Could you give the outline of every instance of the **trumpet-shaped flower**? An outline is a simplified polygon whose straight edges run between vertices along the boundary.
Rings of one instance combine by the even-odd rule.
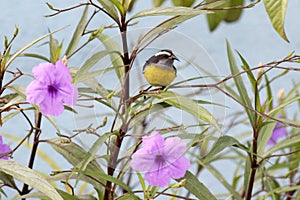
[[[38,104],[41,110],[44,115],[49,115],[58,116],[63,112],[64,108],[64,104],[71,106],[75,104],[78,94],[77,88],[71,83],[72,78],[68,69],[61,61],[57,61],[55,65],[51,63],[43,63],[39,65],[34,67],[32,71],[35,79],[28,86],[26,90],[27,97],[27,101],[31,104]]]
[[[8,156],[2,156],[2,155],[11,151],[11,149],[7,144],[3,144],[3,140],[1,134],[0,136],[0,159],[4,159],[7,160],[8,158]]]
[[[190,166],[189,160],[183,156],[186,150],[186,146],[184,142],[178,137],[171,137],[164,140],[162,136],[157,131],[153,131],[149,136],[144,136],[142,139],[143,147],[135,152],[132,156],[132,159],[130,163],[131,166],[134,170],[146,172],[145,177],[148,182],[153,186],[159,186],[163,187],[169,184],[171,178],[175,179],[182,178],[185,174],[187,170]]]

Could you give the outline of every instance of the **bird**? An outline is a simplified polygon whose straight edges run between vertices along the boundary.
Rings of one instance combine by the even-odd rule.
[[[151,57],[147,60],[143,67],[143,72],[144,76],[148,82],[151,86],[147,89],[149,89],[153,86],[159,86],[163,88],[164,88],[172,83],[176,76],[177,72],[176,68],[173,64],[175,60],[179,61],[179,59],[175,56],[171,50],[167,49],[163,49],[158,52]]]

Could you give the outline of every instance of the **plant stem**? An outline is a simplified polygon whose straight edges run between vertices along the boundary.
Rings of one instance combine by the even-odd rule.
[[[36,111],[35,114],[35,125],[34,140],[31,152],[30,159],[28,165],[29,168],[32,169],[33,169],[33,167],[36,155],[39,142],[39,137],[41,133],[41,128],[40,130],[41,124],[42,114],[40,112]],[[24,185],[20,194],[20,195],[24,195],[29,193],[30,192],[29,187],[27,184],[24,184]]]
[[[129,96],[129,78],[130,64],[130,60],[128,51],[127,34],[127,24],[125,21],[125,16],[122,16],[120,30],[122,40],[123,52],[124,75],[123,79],[122,98],[120,103],[122,104],[122,114],[125,114],[127,109]],[[128,127],[126,122],[125,121],[120,130],[120,134],[117,137],[115,143],[111,152],[110,159],[108,165],[107,171],[108,175],[113,176],[116,168],[117,166],[117,162],[119,154],[123,139],[126,133],[127,133]],[[109,200],[113,199],[114,190],[112,186],[112,182],[108,181],[107,181],[105,189],[104,199]]]
[[[252,150],[252,154],[249,154],[250,157],[251,155],[251,169],[249,181],[246,193],[246,200],[251,200],[253,188],[254,185],[256,172],[258,167],[257,156],[258,143],[259,129],[259,125],[260,117],[256,112],[255,114],[255,123],[253,126],[253,137]],[[255,109],[257,112],[258,108],[258,104],[260,104],[259,99],[258,81],[257,79],[255,86],[255,92],[254,90],[255,98]]]

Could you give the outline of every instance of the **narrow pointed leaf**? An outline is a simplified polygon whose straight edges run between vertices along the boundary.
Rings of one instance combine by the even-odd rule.
[[[158,7],[142,11],[138,13],[131,17],[131,18],[129,21],[133,19],[142,17],[151,16],[156,16],[169,15],[178,16],[176,15],[187,16],[205,14],[209,12],[203,10],[190,8],[188,7],[181,7],[177,6],[179,7]]]
[[[112,63],[115,68],[116,73],[119,79],[122,77],[124,77],[124,64],[121,55],[123,55],[123,51],[117,42],[112,38],[108,35],[100,33],[97,36],[98,38],[103,44],[108,52],[110,52],[110,59]]]
[[[266,124],[262,127],[259,133],[258,142],[259,143],[258,150],[258,155],[260,156],[264,155],[264,152],[266,145],[272,134],[274,129],[277,122],[275,121],[268,120]],[[296,96],[296,97],[289,100],[287,100],[283,102],[278,106],[272,110],[268,112],[268,116],[269,115],[272,117],[277,117],[282,109],[286,106],[292,103],[300,100],[300,96]],[[284,121],[286,120],[281,119],[280,120]]]
[[[198,160],[199,164],[203,166],[206,169],[213,175],[214,175],[216,179],[220,181],[225,188],[229,191],[232,196],[233,199],[242,200],[244,200],[243,199],[239,193],[233,188],[232,184],[228,183],[227,179],[222,176],[224,175],[220,172],[214,167],[212,165],[206,164],[201,160]]]
[[[64,156],[67,161],[74,166],[77,166],[88,157],[88,153],[78,145],[68,140],[63,139],[59,138],[55,138],[47,141],[53,148],[55,150],[63,156]],[[86,165],[86,170],[93,171],[102,171],[102,169],[98,163],[94,160],[92,162],[91,160],[87,166]]]
[[[152,96],[162,100],[166,103],[173,106],[177,108],[185,111],[191,114],[201,120],[215,127],[220,133],[222,132],[216,120],[211,113],[208,112],[205,108],[201,106],[197,103],[189,98],[186,97],[178,94],[174,92],[170,92],[168,91],[160,94],[153,94],[149,95]]]
[[[100,148],[101,148],[104,143],[108,138],[109,137],[115,133],[112,132],[108,132],[97,139],[96,141],[87,153],[84,160],[81,162],[80,163],[77,167],[78,168],[82,171],[85,170],[88,164],[95,159],[96,154]]]
[[[226,18],[228,10],[214,10],[213,12],[207,15],[206,14],[208,24],[209,26],[210,31],[211,31],[215,30],[222,21]],[[205,1],[209,4],[208,5],[207,7],[212,8],[219,8],[228,7],[230,2],[228,1],[221,1],[217,3],[219,4],[211,4],[212,0],[207,0]]]
[[[86,78],[85,76],[87,72],[99,62],[99,61],[110,53],[109,51],[102,51],[98,52],[93,55],[88,59],[86,61],[80,68],[76,73],[76,74],[73,81],[74,81],[75,84],[83,81],[87,79]]]
[[[120,180],[116,178],[106,174],[107,173],[102,172],[92,171],[78,171],[81,173],[88,176],[93,177],[98,180],[109,181],[116,184],[127,191],[131,196],[132,199],[135,200],[135,199],[138,200],[140,199],[136,196],[134,194],[129,186]]]
[[[234,79],[234,81],[240,96],[239,100],[245,105],[251,108],[253,107],[249,96],[246,89],[245,85],[241,76],[235,76]],[[239,69],[238,68],[234,57],[229,43],[226,39],[227,49],[227,51],[230,68],[232,75],[235,75],[239,73]],[[252,125],[254,125],[254,113],[247,108],[245,106],[245,110],[248,116],[249,120]]]
[[[209,190],[204,184],[200,182],[198,178],[194,176],[191,172],[187,171],[185,175],[182,179],[177,180],[178,182],[183,179],[186,179],[186,182],[184,186],[187,190],[198,198],[198,199],[217,200],[217,199]]]
[[[118,21],[118,14],[117,10],[114,5],[110,0],[98,0],[98,1],[110,15],[114,20]]]
[[[268,156],[272,154],[272,153],[285,148],[294,146],[295,145],[299,144],[300,140],[300,136],[296,136],[294,137],[290,137],[292,138],[285,139],[277,143],[277,144],[273,146],[266,152],[264,156]]]
[[[123,2],[123,6],[126,12],[128,11],[132,11],[131,10],[136,0],[124,0]]]
[[[62,45],[62,43],[60,46],[58,40],[52,37],[54,36],[50,35],[49,37],[50,39],[49,43],[50,59],[51,63],[56,63],[56,62],[59,58],[60,57],[60,53]]]
[[[153,0],[153,3],[155,7],[158,7],[162,5],[165,1],[166,0]]]
[[[208,154],[206,156],[204,160],[204,162],[209,163],[217,153],[221,152],[224,149],[228,147],[232,147],[233,145],[240,146],[242,145],[234,138],[230,136],[228,136],[224,135],[226,136],[221,136],[214,144],[212,148]]]
[[[51,199],[62,200],[64,199],[61,197],[53,186],[41,176],[37,173],[31,169],[27,167],[10,160],[0,160],[0,171],[4,172],[12,176],[16,179],[22,182],[27,184],[32,187],[41,192]]]
[[[172,0],[172,2],[174,6],[178,6],[191,7],[195,1],[196,0]]]
[[[125,11],[124,7],[123,6],[119,1],[120,0],[110,0],[116,7],[118,9],[122,16],[124,15]]]
[[[265,8],[273,26],[273,27],[282,38],[288,42],[290,42],[289,41],[286,35],[284,28],[285,17],[288,0],[263,0]]]
[[[81,18],[78,24],[71,40],[65,53],[66,56],[68,57],[73,54],[76,49],[77,46],[83,33],[86,26],[88,22],[87,20],[88,10],[88,6],[86,6]]]
[[[22,54],[25,50],[29,48],[40,41],[52,34],[57,32],[65,28],[66,27],[62,28],[47,34],[40,37],[26,45],[20,49],[10,57],[10,58],[7,62],[5,68],[7,68],[13,61],[15,59]]]
[[[173,17],[170,19],[166,20],[155,27],[153,28],[148,32],[140,38],[136,46],[135,45],[135,50],[141,49],[140,48],[140,47],[146,44],[149,45],[149,42],[148,44],[146,43],[150,41],[154,38],[158,36],[162,35],[167,32],[173,29],[179,24],[192,18],[198,15],[184,15],[182,16],[177,16]]]

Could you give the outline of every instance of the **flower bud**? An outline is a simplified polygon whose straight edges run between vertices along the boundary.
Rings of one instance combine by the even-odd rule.
[[[63,65],[68,66],[68,60],[66,55],[64,55],[64,58],[63,56],[62,61]]]
[[[280,89],[277,95],[278,101],[280,105],[283,101],[285,97],[285,91],[282,87],[282,89]]]

